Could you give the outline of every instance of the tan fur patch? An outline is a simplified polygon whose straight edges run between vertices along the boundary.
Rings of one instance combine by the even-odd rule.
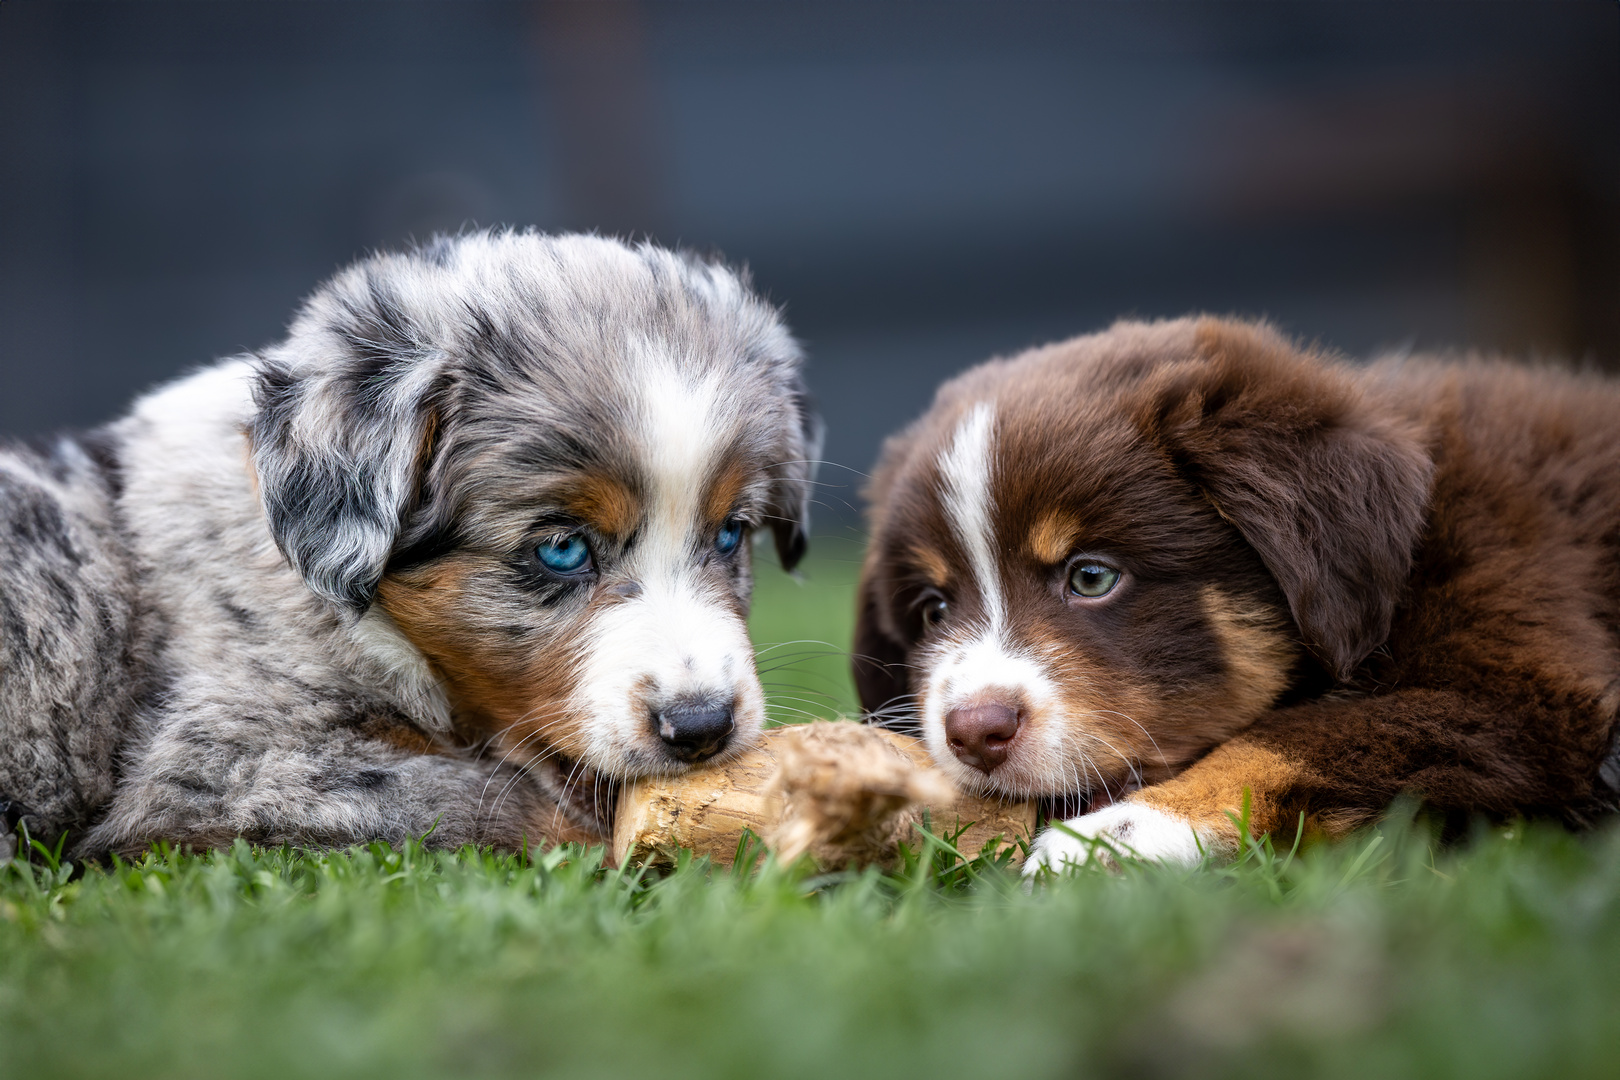
[[[482,557],[464,552],[403,574],[386,576],[379,585],[377,602],[443,678],[459,726],[473,734],[497,735],[496,744],[515,746],[540,729],[546,729],[545,741],[528,744],[536,754],[551,746],[574,757],[581,751],[578,719],[559,713],[571,690],[571,657],[551,650],[536,650],[528,641],[516,641],[481,623],[477,616],[488,608],[477,596]]]
[[[1057,776],[1071,781],[1099,783],[1115,793],[1135,777],[1149,783],[1168,776],[1187,759],[1207,746],[1201,738],[1186,746],[1174,728],[1159,722],[1163,706],[1145,687],[1133,683],[1125,673],[1100,667],[1074,649],[1072,641],[1054,628],[1024,629],[1021,639],[1035,655],[1043,656],[1059,700],[1043,705],[1027,702],[1032,747],[1044,744],[1043,729],[1050,725],[1061,725],[1063,748],[1054,754],[1042,752],[1022,761],[1031,771],[1029,782],[1037,791],[1050,788],[1053,781],[1036,779],[1037,775]],[[1019,697],[1017,690],[994,691],[1005,702]],[[1084,754],[1087,764],[1069,764],[1064,755]]]
[[[950,568],[946,560],[935,549],[920,545],[913,545],[910,551],[912,558],[930,583],[939,588],[944,588],[950,581]]]
[[[1213,585],[1205,585],[1200,594],[1203,609],[1220,644],[1230,675],[1232,704],[1239,713],[1248,718],[1257,717],[1271,706],[1287,686],[1298,657],[1296,648],[1285,630],[1280,614],[1260,604],[1244,604]]]
[[[426,755],[447,753],[447,749],[425,734],[412,728],[396,723],[373,723],[366,725],[364,731],[367,736],[378,740],[410,753]]]
[[[1051,511],[1042,516],[1031,531],[1029,538],[1029,549],[1038,563],[1053,564],[1060,562],[1071,553],[1073,545],[1081,530],[1080,524],[1073,516],[1062,511]]]
[[[752,472],[747,464],[733,457],[711,483],[705,498],[704,521],[716,524],[723,523],[735,509],[738,499]]]
[[[413,472],[417,476],[425,475],[437,444],[440,425],[438,409],[434,408],[427,412],[422,434],[417,447]]]
[[[567,511],[607,536],[619,537],[627,535],[635,529],[641,519],[641,507],[638,499],[618,480],[606,475],[592,474],[581,478],[564,493],[561,500]]]
[[[1176,778],[1138,791],[1130,799],[1191,821],[1197,828],[1236,838],[1236,831],[1226,814],[1240,815],[1246,789],[1250,794],[1250,829],[1255,836],[1273,832],[1291,835],[1298,820],[1290,820],[1286,805],[1293,790],[1313,779],[1307,766],[1241,737],[1221,745]]]
[[[1322,834],[1331,839],[1341,839],[1355,830],[1376,820],[1378,813],[1372,809],[1362,808],[1343,808],[1322,813],[1306,821],[1309,827],[1313,822]]]

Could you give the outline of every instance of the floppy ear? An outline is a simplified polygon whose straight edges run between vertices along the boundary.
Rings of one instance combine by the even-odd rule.
[[[1306,645],[1342,681],[1388,636],[1394,609],[1411,571],[1414,551],[1426,518],[1434,465],[1415,426],[1367,398],[1347,376],[1319,358],[1303,355],[1268,327],[1209,319],[1195,327],[1197,360],[1164,368],[1144,428],[1255,550],[1284,593]]]
[[[769,510],[769,520],[780,562],[784,570],[792,570],[801,560],[807,548],[810,508],[824,431],[822,421],[815,411],[807,390],[799,377],[795,375],[789,396],[795,419],[778,452],[778,463],[774,465]]]
[[[916,445],[921,420],[886,438],[863,495],[868,505],[870,535],[858,589],[855,631],[851,655],[852,671],[862,710],[869,714],[912,700],[908,644],[895,633],[881,594],[894,588],[889,575],[882,572],[889,554],[885,550],[885,538],[894,526],[892,500],[895,481]]]
[[[862,710],[869,714],[911,699],[907,649],[883,629],[878,607],[876,576],[869,562],[863,573],[858,593],[856,623],[851,661],[854,680]]]
[[[261,357],[255,389],[256,412],[250,427],[253,459],[269,530],[282,553],[315,593],[361,613],[370,604],[407,512],[415,504],[436,431],[438,401],[445,388],[445,358],[424,343],[407,316],[371,281],[366,300],[329,296],[311,305],[310,316],[325,316],[327,324],[316,328],[304,319],[286,344]]]

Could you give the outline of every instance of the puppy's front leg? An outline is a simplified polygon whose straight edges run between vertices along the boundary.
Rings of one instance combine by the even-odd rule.
[[[602,842],[607,836],[558,800],[567,792],[549,791],[545,778],[497,761],[473,760],[411,747],[384,718],[299,715],[271,717],[249,704],[213,705],[165,718],[131,765],[106,817],[75,847],[82,853],[135,855],[159,839],[199,848],[224,847],[238,836],[261,844],[331,847],[381,840],[397,843],[425,835],[436,848],[482,843],[509,849],[547,841]]]
[[[1116,853],[1173,864],[1194,865],[1210,852],[1216,837],[1208,830],[1201,831],[1192,821],[1137,801],[1126,801],[1049,826],[1036,840],[1023,870],[1027,877],[1048,869],[1056,871],[1083,866],[1094,859],[1110,868],[1117,868]]]
[[[1251,828],[1257,834],[1286,831],[1284,804],[1291,806],[1300,784],[1307,780],[1308,766],[1251,738],[1252,731],[1221,746],[1174,779],[1138,791],[1119,802],[1048,828],[1038,837],[1025,868],[1026,874],[1084,864],[1095,858],[1112,867],[1115,852],[1166,863],[1193,865],[1210,855],[1231,855],[1238,847],[1238,833],[1227,813],[1240,818],[1247,793]]]
[[[1250,833],[1291,843],[1302,819],[1307,832],[1334,838],[1376,818],[1402,792],[1412,792],[1440,810],[1502,815],[1533,807],[1553,812],[1582,806],[1591,799],[1610,724],[1600,701],[1513,699],[1414,689],[1376,697],[1311,703],[1275,711],[1171,780],[1137,791],[1121,802],[1065,823],[1069,831],[1049,829],[1038,838],[1025,872],[1082,864],[1112,848],[1153,860],[1191,865],[1207,855],[1231,855],[1240,841],[1234,821],[1248,797]]]

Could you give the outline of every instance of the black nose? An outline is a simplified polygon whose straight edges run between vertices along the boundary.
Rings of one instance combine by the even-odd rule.
[[[710,699],[696,700],[679,700],[657,712],[653,718],[658,735],[676,758],[684,762],[696,762],[708,759],[723,750],[734,728],[733,706],[730,702],[721,703]]]

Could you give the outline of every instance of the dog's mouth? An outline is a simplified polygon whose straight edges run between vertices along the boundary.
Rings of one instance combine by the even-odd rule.
[[[610,840],[614,830],[618,798],[624,787],[634,780],[615,776],[589,766],[583,761],[552,750],[547,753],[537,770],[542,787],[557,806],[557,812],[568,824],[604,840]],[[734,757],[735,753],[755,744],[756,738],[740,742],[727,752],[680,769],[676,775],[722,763]]]
[[[1122,799],[1143,786],[1134,780],[1128,780],[1116,785],[1103,785],[1088,792],[1074,792],[1045,796],[1038,800],[1038,812],[1042,822],[1067,820],[1100,810]]]

